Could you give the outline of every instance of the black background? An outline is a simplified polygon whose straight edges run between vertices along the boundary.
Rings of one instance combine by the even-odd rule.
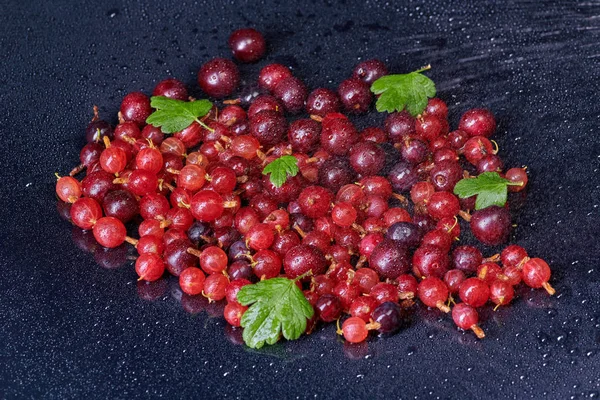
[[[293,2],[283,1],[239,2],[169,1],[128,5],[112,0],[79,6],[69,1],[32,2],[4,0],[0,17],[0,80],[1,182],[0,235],[2,246],[0,292],[0,398],[84,398],[182,397],[189,398],[338,398],[346,397],[431,398],[579,398],[600,396],[600,311],[598,223],[600,196],[600,154],[598,93],[600,48],[600,2],[531,2]],[[274,60],[288,65],[311,87],[336,87],[359,60],[376,57],[385,60],[393,72],[407,72],[429,63],[441,98],[448,102],[453,127],[463,111],[474,106],[490,107],[500,122],[496,136],[506,166],[529,166],[530,185],[526,202],[514,214],[514,241],[551,263],[557,296],[551,298],[541,291],[523,290],[513,306],[494,312],[486,310],[482,316],[487,339],[480,341],[457,330],[448,316],[420,309],[409,328],[388,339],[371,338],[365,345],[351,347],[337,339],[332,325],[299,340],[253,352],[230,341],[240,332],[227,331],[224,319],[202,312],[192,316],[181,307],[199,305],[181,296],[174,281],[167,283],[165,294],[153,303],[139,298],[131,261],[117,269],[101,268],[95,258],[111,266],[124,254],[86,253],[73,244],[71,225],[59,218],[53,188],[55,171],[65,174],[76,164],[93,103],[99,105],[103,117],[115,122],[120,100],[127,92],[141,90],[149,93],[158,81],[172,75],[186,82],[194,95],[201,96],[194,77],[200,65],[212,57],[230,55],[225,41],[232,30],[249,25],[263,31],[269,43],[268,56],[257,64],[239,66],[247,83],[253,82],[260,67]],[[359,126],[383,121],[381,115],[358,119]]]

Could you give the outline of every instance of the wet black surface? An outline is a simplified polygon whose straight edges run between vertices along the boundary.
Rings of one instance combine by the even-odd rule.
[[[600,154],[598,94],[600,46],[600,4],[596,2],[508,2],[499,4],[432,2],[357,2],[325,3],[259,2],[251,4],[164,1],[151,6],[108,1],[84,7],[57,1],[34,6],[32,2],[7,1],[0,16],[0,117],[2,174],[0,224],[2,279],[0,283],[0,398],[133,398],[137,397],[234,398],[340,398],[344,397],[433,398],[588,398],[600,396],[600,285],[599,272]],[[275,60],[287,64],[311,87],[335,87],[361,58],[383,58],[394,72],[406,72],[431,62],[439,94],[450,105],[453,124],[471,106],[490,106],[499,118],[498,141],[506,166],[528,165],[531,185],[526,203],[514,214],[514,241],[552,264],[557,297],[523,289],[512,307],[482,313],[487,337],[483,342],[456,330],[448,317],[432,311],[418,310],[409,328],[388,339],[372,338],[361,346],[349,346],[338,340],[331,325],[297,341],[254,352],[239,344],[239,332],[227,328],[218,308],[180,295],[175,282],[161,282],[140,295],[126,249],[110,253],[83,251],[90,239],[59,218],[53,193],[54,171],[65,173],[76,163],[93,103],[99,105],[102,115],[114,121],[122,95],[139,89],[149,93],[158,81],[170,75],[185,81],[197,96],[195,74],[201,63],[215,56],[227,56],[226,38],[233,29],[251,25],[264,32],[269,43],[268,57],[257,64],[241,66],[243,76],[251,82],[262,65]],[[383,119],[373,115],[357,122],[360,126]]]

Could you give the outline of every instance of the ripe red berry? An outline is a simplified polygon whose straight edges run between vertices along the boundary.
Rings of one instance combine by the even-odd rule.
[[[363,342],[367,338],[368,334],[368,330],[365,322],[363,319],[356,317],[349,317],[342,325],[342,329],[343,335],[346,340],[351,343],[358,343]]]
[[[464,330],[472,330],[476,335],[480,339],[486,337],[483,331],[477,324],[479,320],[479,316],[477,312],[474,308],[470,306],[465,303],[460,303],[455,305],[452,311],[452,316],[455,323],[458,327]]]
[[[204,287],[205,276],[203,272],[199,268],[191,267],[184,270],[181,273],[179,277],[179,284],[183,292],[190,295],[197,295],[201,293]]]
[[[484,281],[478,278],[474,277],[473,278],[469,278],[462,282],[459,287],[459,295],[461,300],[467,304],[473,307],[480,307],[484,305],[488,300],[490,296],[490,290],[488,284]]]
[[[556,292],[548,282],[550,278],[551,274],[550,268],[546,262],[539,258],[532,258],[523,265],[522,276],[523,282],[527,285],[533,288],[539,288],[543,287],[551,296]]]
[[[140,280],[144,280],[150,282],[156,281],[161,278],[164,273],[165,269],[165,265],[163,259],[157,254],[148,253],[146,254],[141,254],[137,259],[135,264],[135,268],[136,272],[140,278]]]

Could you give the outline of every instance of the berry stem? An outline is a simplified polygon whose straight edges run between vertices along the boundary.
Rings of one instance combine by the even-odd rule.
[[[549,295],[554,295],[556,291],[555,290],[548,282],[544,282],[542,285],[543,288],[547,291]]]
[[[436,307],[440,310],[445,313],[449,313],[451,311],[449,307],[442,301],[441,300],[436,303]]]
[[[474,324],[475,325],[472,325],[470,329],[472,330],[479,339],[481,339],[485,338],[485,334],[484,332],[478,325]]]
[[[199,258],[201,256],[202,252],[202,251],[199,250],[192,247],[188,247],[186,251],[190,254],[195,256]]]

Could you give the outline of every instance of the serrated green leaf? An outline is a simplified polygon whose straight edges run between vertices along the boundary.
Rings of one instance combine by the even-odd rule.
[[[147,123],[161,128],[162,132],[167,133],[172,133],[180,131],[190,126],[192,123],[208,113],[212,107],[212,103],[207,100],[200,100],[188,102],[169,98],[161,96],[153,96],[151,99],[151,106],[157,110],[149,116],[146,121]]]
[[[296,176],[299,171],[299,169],[297,165],[298,161],[295,156],[285,155],[273,161],[265,166],[262,173],[265,175],[270,174],[270,180],[275,187],[281,187],[286,181],[289,176]]]
[[[431,79],[426,76],[421,74],[421,70],[405,74],[400,74],[383,76],[374,82],[371,87],[371,91],[375,94],[379,96],[376,103],[377,110],[381,112],[386,111],[390,113],[396,111],[401,111],[405,109],[414,116],[421,114],[427,105],[428,99],[435,96],[436,92],[435,85]]]
[[[496,172],[485,172],[474,178],[466,178],[459,181],[455,186],[454,193],[461,198],[465,198],[477,195],[475,209],[479,210],[493,205],[504,206],[507,200],[507,186],[515,184],[503,178]]]
[[[243,305],[250,306],[243,316],[240,324],[244,328],[243,337],[244,341],[250,348],[260,348],[266,344],[275,344],[282,336],[289,340],[296,340],[306,329],[307,319],[312,317],[314,311],[294,281],[284,278],[274,278],[265,280],[252,285],[247,285],[241,288],[237,295],[238,301]]]

